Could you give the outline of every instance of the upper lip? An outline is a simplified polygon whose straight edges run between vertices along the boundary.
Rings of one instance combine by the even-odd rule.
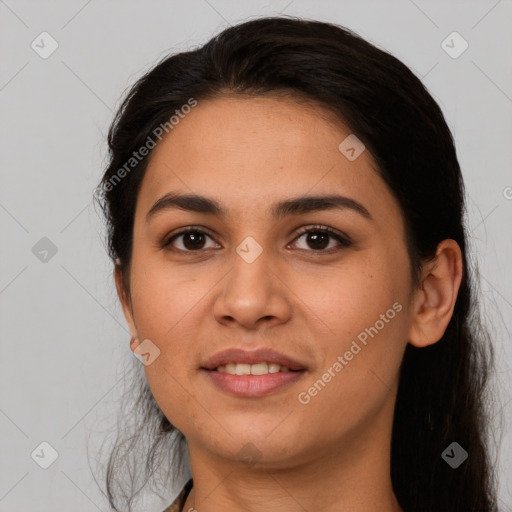
[[[202,368],[209,370],[213,370],[222,365],[230,363],[237,363],[254,364],[264,362],[275,363],[287,367],[292,370],[303,370],[307,367],[294,359],[269,348],[262,348],[250,351],[243,349],[235,348],[231,348],[216,353],[202,364]]]

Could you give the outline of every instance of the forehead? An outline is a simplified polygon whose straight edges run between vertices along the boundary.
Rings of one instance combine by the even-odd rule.
[[[139,195],[137,208],[145,214],[157,199],[172,190],[220,198],[228,209],[240,214],[251,208],[267,208],[268,203],[288,197],[334,193],[355,196],[362,202],[382,202],[382,208],[397,207],[395,200],[376,170],[375,162],[367,150],[352,162],[339,151],[339,145],[352,133],[322,106],[291,98],[277,97],[261,97],[251,98],[234,96],[201,101],[173,127],[152,152]]]

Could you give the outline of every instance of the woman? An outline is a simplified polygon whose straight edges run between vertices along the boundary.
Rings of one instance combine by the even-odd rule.
[[[132,335],[131,348],[143,363],[142,389],[136,407],[141,419],[113,449],[107,470],[107,494],[114,510],[123,495],[129,508],[140,482],[135,476],[145,458],[146,480],[151,480],[162,466],[177,482],[183,473],[180,455],[187,451],[192,476],[168,511],[256,511],[271,510],[481,512],[496,510],[495,481],[485,440],[488,427],[485,392],[493,352],[479,323],[472,292],[472,270],[468,267],[463,183],[452,137],[438,105],[405,64],[346,29],[326,23],[284,18],[261,18],[229,28],[198,49],[165,58],[135,84],[118,113],[109,133],[110,162],[98,190],[108,225],[108,241],[118,294]],[[120,465],[132,476],[130,489],[123,487]]]

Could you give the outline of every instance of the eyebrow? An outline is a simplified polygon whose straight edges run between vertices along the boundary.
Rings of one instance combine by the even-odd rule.
[[[302,196],[284,200],[278,202],[273,205],[270,211],[273,218],[277,220],[292,215],[300,215],[317,211],[336,210],[343,210],[348,209],[356,212],[369,220],[373,220],[371,215],[367,209],[359,202],[351,198],[339,195],[323,195],[319,196]],[[193,194],[181,194],[170,192],[157,200],[146,215],[146,223],[158,213],[166,210],[177,209],[194,212],[213,215],[226,219],[228,211],[215,199]]]

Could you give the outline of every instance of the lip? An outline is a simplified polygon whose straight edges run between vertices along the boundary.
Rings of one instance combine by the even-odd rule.
[[[231,348],[216,353],[200,366],[205,370],[214,370],[219,366],[231,363],[254,364],[265,362],[274,363],[287,367],[291,370],[299,371],[307,369],[305,365],[294,359],[269,348],[262,348],[250,351],[236,348]],[[253,376],[256,377],[266,377],[264,376]],[[276,374],[268,374],[271,375],[278,375]]]
[[[284,372],[262,375],[233,375],[212,370],[207,370],[203,368],[201,372],[205,373],[217,387],[223,391],[235,396],[245,398],[252,398],[265,396],[278,391],[290,385],[300,379],[306,372],[306,370]]]

